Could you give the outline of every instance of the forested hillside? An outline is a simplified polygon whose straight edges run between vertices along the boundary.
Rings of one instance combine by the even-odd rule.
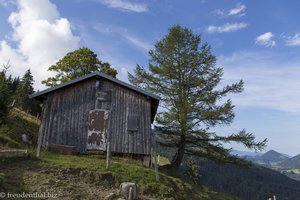
[[[214,162],[202,159],[198,160],[198,165],[200,169],[200,174],[199,183],[204,185],[212,190],[231,193],[242,197],[246,200],[256,200],[267,199],[275,194],[278,199],[298,200],[300,195],[300,182],[289,178],[281,173],[258,165],[254,165],[249,168],[240,168],[236,166],[229,164],[218,164]]]

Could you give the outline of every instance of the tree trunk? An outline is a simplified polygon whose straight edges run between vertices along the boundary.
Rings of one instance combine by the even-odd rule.
[[[183,134],[182,133],[180,143],[176,153],[171,163],[171,168],[172,172],[176,173],[179,167],[182,162],[184,156],[185,146],[185,135]]]

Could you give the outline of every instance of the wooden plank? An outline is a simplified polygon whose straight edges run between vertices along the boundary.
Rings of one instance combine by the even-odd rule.
[[[53,152],[64,154],[68,155],[73,154],[75,150],[75,146],[64,145],[56,144],[52,144],[50,145],[49,146],[49,150]]]
[[[42,113],[41,119],[41,123],[39,129],[38,141],[37,148],[37,152],[36,156],[38,157],[40,156],[40,152],[42,144],[42,140],[44,133],[43,135],[44,131],[45,123],[46,123],[45,118],[46,114],[45,116],[45,111],[47,111],[47,107],[49,106],[43,106],[42,109],[41,113]],[[42,103],[46,104],[47,100],[46,100]]]

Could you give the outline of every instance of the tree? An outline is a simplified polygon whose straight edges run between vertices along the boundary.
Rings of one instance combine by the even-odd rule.
[[[38,102],[34,99],[29,99],[29,95],[34,93],[33,82],[34,82],[32,74],[29,68],[25,73],[17,87],[16,91],[14,96],[16,101],[15,104],[18,107],[34,115],[40,112],[40,106]]]
[[[117,72],[109,63],[100,61],[97,56],[94,52],[87,48],[80,48],[80,49],[70,52],[60,60],[56,64],[49,67],[47,70],[57,72],[56,76],[47,79],[41,82],[47,86],[52,87],[61,83],[63,83],[82,76],[88,74],[92,72],[99,71],[109,75],[115,78],[117,74]]]
[[[0,125],[3,124],[6,118],[8,112],[8,108],[10,101],[11,91],[10,93],[8,82],[6,76],[7,69],[9,68],[8,64],[7,66],[3,65],[3,69],[0,73]]]
[[[12,75],[9,75],[9,77],[7,79],[9,87],[9,88],[11,91],[13,95],[15,93],[17,89],[19,84],[20,84],[20,80],[19,76],[14,78],[12,78]]]
[[[216,66],[216,58],[211,53],[209,44],[201,44],[201,37],[187,28],[177,25],[170,28],[168,34],[162,39],[155,44],[155,48],[149,51],[150,58],[149,63],[149,70],[137,65],[133,74],[128,73],[130,82],[140,87],[161,96],[161,112],[158,113],[156,120],[163,134],[160,143],[165,146],[175,148],[176,152],[171,162],[170,169],[176,171],[182,162],[184,155],[195,155],[201,157],[205,157],[216,161],[243,164],[242,160],[234,156],[230,155],[229,150],[224,147],[224,143],[237,142],[244,144],[247,148],[260,150],[266,146],[266,139],[260,142],[256,142],[254,135],[243,130],[238,133],[234,133],[227,136],[221,136],[210,129],[219,125],[229,125],[234,119],[233,105],[230,99],[224,100],[227,95],[233,93],[240,93],[243,89],[243,81],[221,87],[220,83],[223,73],[223,69]]]

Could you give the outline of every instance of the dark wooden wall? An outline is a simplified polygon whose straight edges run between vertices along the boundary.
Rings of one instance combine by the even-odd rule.
[[[122,153],[146,154],[150,154],[151,142],[150,132],[151,128],[151,103],[149,99],[144,95],[126,88],[126,87],[104,80],[100,80],[100,91],[111,91],[111,101],[107,102],[100,102],[98,108],[103,109],[107,109],[111,111],[109,117],[110,121],[108,133],[109,133],[108,139],[111,144],[111,149],[113,152]],[[127,128],[128,119],[127,116],[137,116],[138,120],[138,127],[137,131],[128,131]]]
[[[146,96],[123,86],[104,79],[99,79],[91,78],[53,92],[49,93],[44,101],[42,117],[42,123],[40,129],[42,147],[46,148],[51,144],[58,144],[75,146],[77,151],[81,152],[86,150],[86,146],[88,125],[88,119],[89,111],[95,108],[95,104],[98,109],[105,109],[110,111],[109,116],[108,138],[112,152],[120,153],[139,154],[150,154],[150,149],[151,139],[150,135],[151,123],[151,102]],[[127,131],[128,116],[138,116],[138,127],[137,131]],[[110,93],[109,101],[101,101],[96,104],[97,93],[105,91]]]
[[[88,116],[89,110],[94,109],[95,105],[95,93],[96,89],[95,84],[95,79],[90,79],[85,81],[80,82],[68,87],[60,89],[49,94],[48,94],[46,99],[43,105],[42,122],[40,130],[42,133],[42,147],[47,147],[51,144],[58,144],[75,146],[77,151],[85,151],[86,145],[87,135],[87,130]]]

